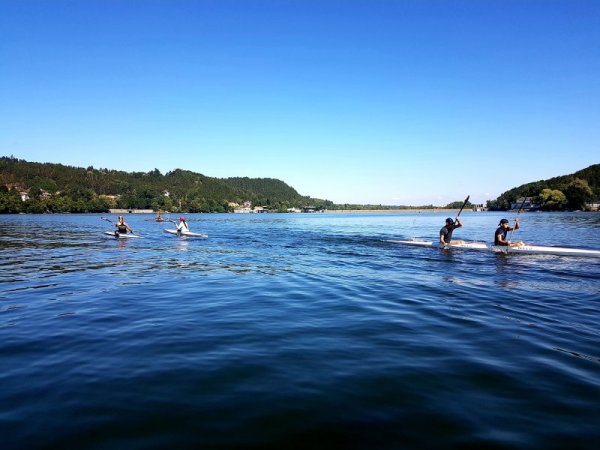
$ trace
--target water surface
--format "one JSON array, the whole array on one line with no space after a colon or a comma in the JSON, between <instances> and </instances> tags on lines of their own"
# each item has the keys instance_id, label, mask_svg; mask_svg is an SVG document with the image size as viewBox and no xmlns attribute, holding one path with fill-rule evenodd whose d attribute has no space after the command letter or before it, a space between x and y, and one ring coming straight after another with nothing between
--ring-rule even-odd
<instances>
[{"instance_id":1,"label":"water surface","mask_svg":"<svg viewBox=\"0 0 600 450\"><path fill-rule=\"evenodd\" d=\"M405 247L385 242L390 239L436 238L446 216L438 213L187 215L192 231L208 233L207 240L182 239L162 233L170 224L155 223L149 215L129 215L126 220L143 239L115 240L101 235L113 226L96 215L34 215L0 216L0 433L4 448L468 448L595 448L600 437L600 260L591 258L515 255ZM522 227L513 237L534 244L600 248L600 213L560 214L521 214ZM502 215L494 213L463 213L464 228L455 231L455 238L490 241Z\"/></svg>"}]
</instances>

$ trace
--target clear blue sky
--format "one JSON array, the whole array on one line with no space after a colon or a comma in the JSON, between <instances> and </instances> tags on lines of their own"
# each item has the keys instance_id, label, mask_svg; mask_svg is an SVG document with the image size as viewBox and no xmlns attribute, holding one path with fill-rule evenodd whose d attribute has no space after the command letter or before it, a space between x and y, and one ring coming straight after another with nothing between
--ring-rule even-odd
<instances>
[{"instance_id":1,"label":"clear blue sky","mask_svg":"<svg viewBox=\"0 0 600 450\"><path fill-rule=\"evenodd\" d=\"M584 0L453 1L401 0L79 0L0 0L0 154L35 161L135 171L186 169L215 177L243 176L280 178L304 195L351 203L441 205L470 196L472 201L483 202L523 183L571 173L600 161L600 1Z\"/></svg>"}]
</instances>

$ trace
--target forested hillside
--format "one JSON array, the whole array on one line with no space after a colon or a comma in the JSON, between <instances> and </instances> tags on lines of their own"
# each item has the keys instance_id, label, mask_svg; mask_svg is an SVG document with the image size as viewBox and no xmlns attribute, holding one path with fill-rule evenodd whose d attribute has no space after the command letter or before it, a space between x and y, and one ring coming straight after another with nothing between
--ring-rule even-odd
<instances>
[{"instance_id":1,"label":"forested hillside","mask_svg":"<svg viewBox=\"0 0 600 450\"><path fill-rule=\"evenodd\" d=\"M600 200L600 164L595 164L572 174L556 177L546 180L542 180L525 184L507 191L500 195L496 200L488 201L488 208L492 210L505 210L510 208L511 203L522 197L532 197L534 202L543 210L586 210L586 204Z\"/></svg>"},{"instance_id":2,"label":"forested hillside","mask_svg":"<svg viewBox=\"0 0 600 450\"><path fill-rule=\"evenodd\" d=\"M146 209L169 211L212 212L224 212L232 210L232 203L240 204L249 200L253 205L268 206L270 210L283 211L291 207L300 208L309 205L331 208L332 202L303 196L280 180L265 178L258 179L232 178L220 179L181 169L174 170L164 175L157 169L149 172L128 172L90 167L84 168L66 166L61 164L28 162L11 157L0 157L0 213L37 212L106 212L109 208ZM23 202L23 193L29 198Z\"/></svg>"}]
</instances>

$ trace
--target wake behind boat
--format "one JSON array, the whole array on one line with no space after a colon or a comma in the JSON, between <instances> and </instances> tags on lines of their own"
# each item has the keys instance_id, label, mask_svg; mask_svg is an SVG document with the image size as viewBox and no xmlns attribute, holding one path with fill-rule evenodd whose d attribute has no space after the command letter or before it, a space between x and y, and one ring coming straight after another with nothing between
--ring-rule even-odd
<instances>
[{"instance_id":1,"label":"wake behind boat","mask_svg":"<svg viewBox=\"0 0 600 450\"><path fill-rule=\"evenodd\" d=\"M459 244L448 244L444 245L434 241L414 240L387 240L387 242L403 245L447 249L458 249L491 251L495 253L528 254L537 254L563 256L600 257L600 250L571 248L567 247L541 246L533 245L514 246L514 247L492 245L482 242L466 242Z\"/></svg>"},{"instance_id":2,"label":"wake behind boat","mask_svg":"<svg viewBox=\"0 0 600 450\"><path fill-rule=\"evenodd\" d=\"M208 238L208 235L206 234L197 233L189 231L180 231L172 229L165 229L164 232L171 235L175 235L181 237L187 237L204 238L202 239Z\"/></svg>"}]
</instances>

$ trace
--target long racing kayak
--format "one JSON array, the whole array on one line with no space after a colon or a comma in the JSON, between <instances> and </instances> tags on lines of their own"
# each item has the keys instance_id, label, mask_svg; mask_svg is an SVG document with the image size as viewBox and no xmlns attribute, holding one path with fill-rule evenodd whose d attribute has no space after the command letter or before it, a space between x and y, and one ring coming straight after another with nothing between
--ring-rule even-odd
<instances>
[{"instance_id":1,"label":"long racing kayak","mask_svg":"<svg viewBox=\"0 0 600 450\"><path fill-rule=\"evenodd\" d=\"M129 233L124 234L118 233L116 233L112 231L105 231L104 234L110 237L114 238L123 239L136 238L140 238L141 236L135 234Z\"/></svg>"},{"instance_id":2,"label":"long racing kayak","mask_svg":"<svg viewBox=\"0 0 600 450\"><path fill-rule=\"evenodd\" d=\"M595 257L600 258L600 250L571 248L567 247L540 246L534 245L527 245L511 247L503 246L496 246L481 242L465 242L461 244L451 244L443 245L438 242L418 240L387 240L387 242L403 245L449 249L482 250L487 251L491 251L495 253L516 254L539 254L546 255L569 256Z\"/></svg>"},{"instance_id":3,"label":"long racing kayak","mask_svg":"<svg viewBox=\"0 0 600 450\"><path fill-rule=\"evenodd\" d=\"M165 229L164 232L172 235L176 235L180 237L188 237L205 238L203 239L208 238L208 234L195 233L190 231L186 231L178 232L177 230L169 229Z\"/></svg>"}]
</instances>

